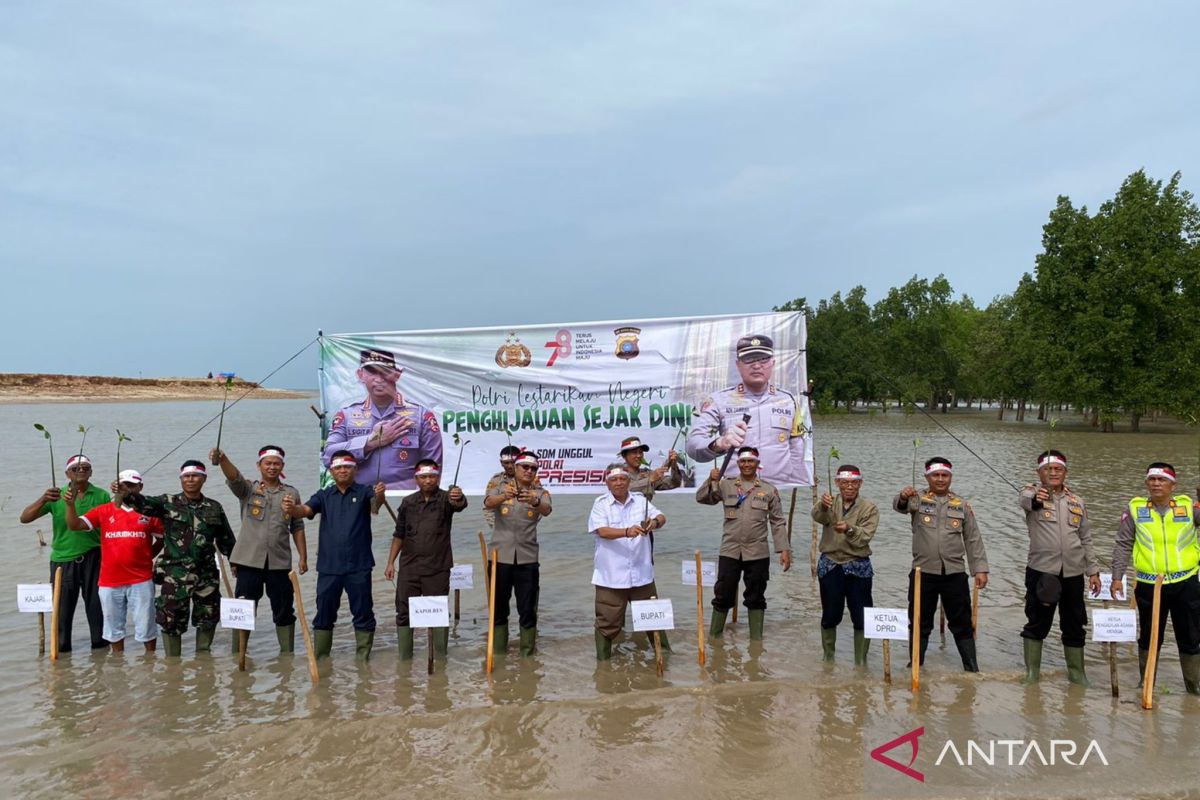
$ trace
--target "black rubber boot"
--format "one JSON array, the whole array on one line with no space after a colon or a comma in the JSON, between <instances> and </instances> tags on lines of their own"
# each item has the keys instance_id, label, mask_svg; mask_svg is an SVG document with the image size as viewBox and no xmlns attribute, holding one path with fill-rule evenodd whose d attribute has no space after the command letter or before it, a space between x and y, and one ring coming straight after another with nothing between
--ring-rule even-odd
<instances>
[{"instance_id":1,"label":"black rubber boot","mask_svg":"<svg viewBox=\"0 0 1200 800\"><path fill-rule=\"evenodd\" d=\"M919 645L920 651L920 665L924 666L927 654L929 635L920 637ZM912 666L911 655L911 643L910 646L910 659L905 668L909 668Z\"/></svg>"},{"instance_id":2,"label":"black rubber boot","mask_svg":"<svg viewBox=\"0 0 1200 800\"><path fill-rule=\"evenodd\" d=\"M974 638L955 639L956 645L961 657L964 671L969 672L979 672L976 654L976 644Z\"/></svg>"},{"instance_id":3,"label":"black rubber boot","mask_svg":"<svg viewBox=\"0 0 1200 800\"><path fill-rule=\"evenodd\" d=\"M1200 654L1189 655L1185 654L1180 654L1180 660L1181 668L1185 684L1186 691L1190 694L1195 695L1200 695Z\"/></svg>"}]
</instances>

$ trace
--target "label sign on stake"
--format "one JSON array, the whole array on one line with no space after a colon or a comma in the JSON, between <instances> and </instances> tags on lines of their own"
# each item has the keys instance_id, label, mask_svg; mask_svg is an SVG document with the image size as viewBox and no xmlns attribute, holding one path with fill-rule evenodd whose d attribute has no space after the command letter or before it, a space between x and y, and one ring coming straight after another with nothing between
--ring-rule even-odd
<instances>
[{"instance_id":1,"label":"label sign on stake","mask_svg":"<svg viewBox=\"0 0 1200 800\"><path fill-rule=\"evenodd\" d=\"M220 622L222 627L226 628L251 631L255 630L255 601L247 599L227 598L222 597L220 601Z\"/></svg>"},{"instance_id":2,"label":"label sign on stake","mask_svg":"<svg viewBox=\"0 0 1200 800\"><path fill-rule=\"evenodd\" d=\"M425 628L448 627L450 623L449 614L449 596L416 596L408 598L410 627L415 628Z\"/></svg>"},{"instance_id":3,"label":"label sign on stake","mask_svg":"<svg viewBox=\"0 0 1200 800\"><path fill-rule=\"evenodd\" d=\"M473 589L473 564L459 564L452 567L450 574L450 589L453 590Z\"/></svg>"},{"instance_id":4,"label":"label sign on stake","mask_svg":"<svg viewBox=\"0 0 1200 800\"><path fill-rule=\"evenodd\" d=\"M1137 642L1137 612L1131 609L1092 611L1092 638L1094 642Z\"/></svg>"},{"instance_id":5,"label":"label sign on stake","mask_svg":"<svg viewBox=\"0 0 1200 800\"><path fill-rule=\"evenodd\" d=\"M682 583L687 586L694 587L696 584L696 565L694 559L682 560ZM715 562L702 562L701 585L705 587L711 587L715 586L716 578L716 566Z\"/></svg>"},{"instance_id":6,"label":"label sign on stake","mask_svg":"<svg viewBox=\"0 0 1200 800\"><path fill-rule=\"evenodd\" d=\"M634 601L630 603L633 619L633 631L674 630L672 601L668 599L655 599L653 600Z\"/></svg>"},{"instance_id":7,"label":"label sign on stake","mask_svg":"<svg viewBox=\"0 0 1200 800\"><path fill-rule=\"evenodd\" d=\"M1089 591L1085 591L1086 598L1095 602L1113 601L1114 602L1126 602L1128 599L1128 593L1131 589L1133 584L1133 579L1128 577L1123 581L1121 594L1114 598L1110 595L1112 583L1112 574L1101 572L1100 576L1101 586L1100 592L1098 596L1093 596Z\"/></svg>"},{"instance_id":8,"label":"label sign on stake","mask_svg":"<svg viewBox=\"0 0 1200 800\"><path fill-rule=\"evenodd\" d=\"M902 608L881 608L869 607L864 609L864 627L865 637L869 639L880 639L907 640L909 636L909 628L907 610Z\"/></svg>"},{"instance_id":9,"label":"label sign on stake","mask_svg":"<svg viewBox=\"0 0 1200 800\"><path fill-rule=\"evenodd\" d=\"M51 584L18 584L17 589L18 612L29 613L34 612L51 613L53 605L53 593Z\"/></svg>"}]
</instances>

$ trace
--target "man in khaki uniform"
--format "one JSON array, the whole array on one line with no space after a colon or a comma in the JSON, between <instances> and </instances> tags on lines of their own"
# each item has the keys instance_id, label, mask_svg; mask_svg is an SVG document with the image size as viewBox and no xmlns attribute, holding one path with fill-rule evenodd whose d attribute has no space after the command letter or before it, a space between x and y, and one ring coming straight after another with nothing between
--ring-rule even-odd
<instances>
[{"instance_id":1,"label":"man in khaki uniform","mask_svg":"<svg viewBox=\"0 0 1200 800\"><path fill-rule=\"evenodd\" d=\"M515 460L515 480L491 490L485 497L484 506L496 511L495 524L489 550L498 549L497 573L495 583L496 605L493 649L494 653L505 653L507 646L510 597L515 594L519 617L521 655L530 656L535 650L539 583L537 523L552 512L550 493L536 484L537 454L524 450Z\"/></svg>"},{"instance_id":2,"label":"man in khaki uniform","mask_svg":"<svg viewBox=\"0 0 1200 800\"><path fill-rule=\"evenodd\" d=\"M490 478L485 488L485 496L497 487L502 487L515 479L515 472L514 461L521 451L519 447L512 445L507 445L500 451L499 458L501 469ZM485 507L483 511L484 519L489 530L494 528L495 518L495 511Z\"/></svg>"},{"instance_id":3,"label":"man in khaki uniform","mask_svg":"<svg viewBox=\"0 0 1200 800\"><path fill-rule=\"evenodd\" d=\"M949 491L952 479L952 465L946 458L934 457L925 462L926 492L918 493L912 485L903 488L893 501L893 509L910 516L913 534L913 568L922 568L919 658L923 664L937 606L940 599L963 664L964 671L978 672L970 596L966 572L968 561L977 587L986 588L989 568L983 541L970 505L962 498ZM913 619L914 571L909 571L908 612L910 627L916 624Z\"/></svg>"},{"instance_id":4,"label":"man in khaki uniform","mask_svg":"<svg viewBox=\"0 0 1200 800\"><path fill-rule=\"evenodd\" d=\"M765 593L770 571L770 549L767 538L768 525L784 571L791 569L791 555L787 526L778 489L758 477L759 454L756 447L743 447L738 450L739 477L732 479L721 479L719 469L712 470L708 481L698 488L696 498L699 503L709 505L722 504L724 511L724 524L714 593L710 637L721 638L728 612L735 604L738 585L744 575L745 587L743 595L752 640L762 639L766 605Z\"/></svg>"},{"instance_id":5,"label":"man in khaki uniform","mask_svg":"<svg viewBox=\"0 0 1200 800\"><path fill-rule=\"evenodd\" d=\"M1085 629L1087 618L1084 597L1084 577L1086 573L1091 593L1098 594L1100 590L1099 566L1093 550L1090 526L1083 500L1066 487L1067 463L1065 455L1057 450L1048 450L1039 455L1037 465L1040 486L1027 485L1020 493L1018 502L1024 512L1030 539L1026 579L1025 613L1028 621L1022 632L1026 673L1024 683L1031 684L1039 681L1043 642L1050 631L1057 606L1069 682L1088 687L1084 666Z\"/></svg>"},{"instance_id":6,"label":"man in khaki uniform","mask_svg":"<svg viewBox=\"0 0 1200 800\"><path fill-rule=\"evenodd\" d=\"M864 630L864 608L873 606L872 590L873 574L870 543L878 528L879 512L874 503L859 497L862 481L861 471L853 464L838 467L835 480L840 493L835 497L827 493L822 495L812 509L812 518L823 526L819 547L820 554L817 569L822 607L821 629L824 660L834 661L837 626L842 622L845 606L849 606L854 634L854 654L856 667L865 665L869 643Z\"/></svg>"},{"instance_id":7,"label":"man in khaki uniform","mask_svg":"<svg viewBox=\"0 0 1200 800\"><path fill-rule=\"evenodd\" d=\"M629 492L641 494L648 500L653 500L654 493L659 490L668 490L683 486L682 474L678 465L676 452L671 450L665 463L653 470L643 462L644 454L650 450L649 446L642 443L638 437L629 437L622 441L619 455L630 478Z\"/></svg>"}]
</instances>

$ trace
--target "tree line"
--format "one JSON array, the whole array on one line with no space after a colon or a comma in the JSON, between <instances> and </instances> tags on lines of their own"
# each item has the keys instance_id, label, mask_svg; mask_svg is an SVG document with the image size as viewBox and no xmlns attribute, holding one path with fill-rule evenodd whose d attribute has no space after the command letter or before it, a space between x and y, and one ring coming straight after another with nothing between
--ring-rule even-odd
<instances>
[{"instance_id":1,"label":"tree line","mask_svg":"<svg viewBox=\"0 0 1200 800\"><path fill-rule=\"evenodd\" d=\"M930 409L995 404L1001 419L1010 408L1020 421L1035 406L1041 419L1062 408L1089 415L1093 425L1108 432L1123 415L1135 432L1146 414L1169 414L1193 424L1200 422L1200 212L1177 171L1168 181L1154 180L1141 169L1126 178L1115 195L1093 212L1060 195L1043 228L1042 251L1011 293L998 296L982 309L966 294L957 296L943 274L931 280L915 276L871 305L861 284L811 306L802 296L774 309L807 312L807 361L813 401L819 412L869 405L921 404Z\"/></svg>"}]
</instances>

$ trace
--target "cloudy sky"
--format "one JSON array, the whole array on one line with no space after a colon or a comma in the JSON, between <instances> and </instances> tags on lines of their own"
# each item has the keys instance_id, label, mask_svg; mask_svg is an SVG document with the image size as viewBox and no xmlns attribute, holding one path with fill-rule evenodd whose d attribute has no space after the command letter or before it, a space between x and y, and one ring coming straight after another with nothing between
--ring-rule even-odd
<instances>
[{"instance_id":1,"label":"cloudy sky","mask_svg":"<svg viewBox=\"0 0 1200 800\"><path fill-rule=\"evenodd\" d=\"M1200 12L1196 3L592 2L63 2L0 0L0 259L6 284L4 371L174 376L232 369L251 379L262 376L323 330L340 332L681 316L763 310L801 295L813 301L862 282L873 300L910 277L942 274L981 303L1012 288L1039 251L1041 227L1058 193L1095 207L1139 166L1161 179L1180 169L1186 188L1200 188L1200 113L1194 55ZM314 386L315 351L310 351L272 383Z\"/></svg>"}]
</instances>

